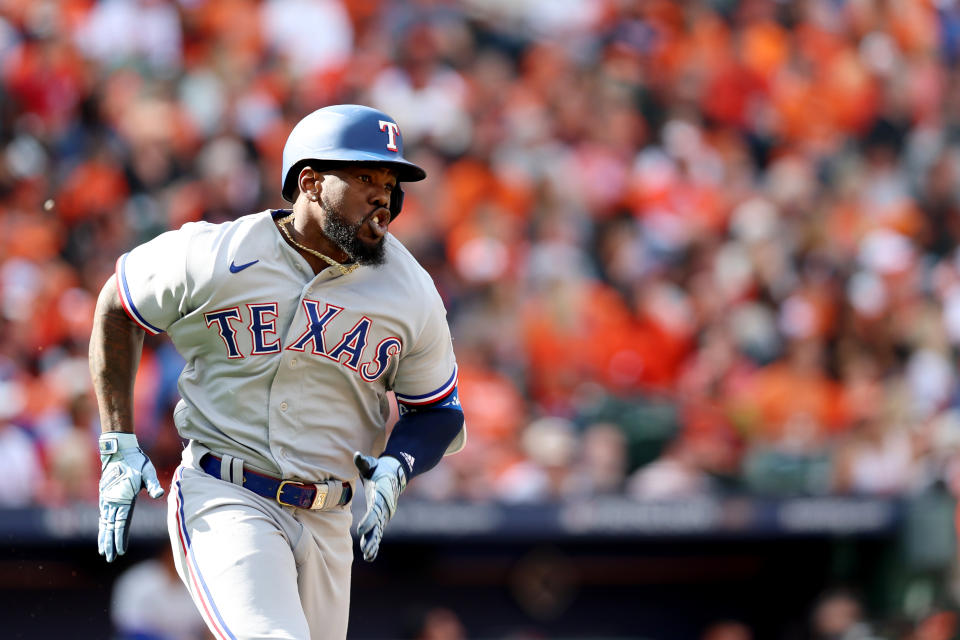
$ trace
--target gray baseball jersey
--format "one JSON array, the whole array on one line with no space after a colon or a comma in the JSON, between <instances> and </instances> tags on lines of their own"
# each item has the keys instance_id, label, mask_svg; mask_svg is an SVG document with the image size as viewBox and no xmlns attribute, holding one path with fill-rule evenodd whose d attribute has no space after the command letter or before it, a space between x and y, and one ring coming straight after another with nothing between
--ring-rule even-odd
<instances>
[{"instance_id":1,"label":"gray baseball jersey","mask_svg":"<svg viewBox=\"0 0 960 640\"><path fill-rule=\"evenodd\" d=\"M117 263L117 280L123 305L131 317L150 334L166 331L187 363L178 381L182 399L174 412L179 434L214 451L243 459L248 465L285 478L312 481L332 477L347 480L358 475L351 456L356 450L378 454L386 444L384 426L390 412L386 392L393 389L399 402L411 405L426 404L447 394L456 385L457 369L442 301L431 278L393 235L386 236L386 263L379 267L363 267L345 275L330 267L315 276L307 261L285 242L272 219L276 212L266 211L223 224L189 223L178 230L167 232L121 256ZM446 452L457 452L463 445L466 431L462 431Z\"/></svg>"}]
</instances>

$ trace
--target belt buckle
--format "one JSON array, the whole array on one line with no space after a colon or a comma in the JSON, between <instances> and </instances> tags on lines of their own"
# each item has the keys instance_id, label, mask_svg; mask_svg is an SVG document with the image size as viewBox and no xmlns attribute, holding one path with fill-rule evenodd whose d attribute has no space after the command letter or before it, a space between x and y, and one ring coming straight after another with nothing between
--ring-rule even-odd
<instances>
[{"instance_id":1,"label":"belt buckle","mask_svg":"<svg viewBox=\"0 0 960 640\"><path fill-rule=\"evenodd\" d=\"M313 502L310 507L311 510L318 510L324 508L326 499L329 493L329 486L325 483L323 484L318 484L314 485L316 488L316 495Z\"/></svg>"},{"instance_id":2,"label":"belt buckle","mask_svg":"<svg viewBox=\"0 0 960 640\"><path fill-rule=\"evenodd\" d=\"M282 505L297 508L302 508L301 505L285 501L281 498L285 485L302 486L304 484L291 480L282 480L277 490L275 501Z\"/></svg>"}]
</instances>

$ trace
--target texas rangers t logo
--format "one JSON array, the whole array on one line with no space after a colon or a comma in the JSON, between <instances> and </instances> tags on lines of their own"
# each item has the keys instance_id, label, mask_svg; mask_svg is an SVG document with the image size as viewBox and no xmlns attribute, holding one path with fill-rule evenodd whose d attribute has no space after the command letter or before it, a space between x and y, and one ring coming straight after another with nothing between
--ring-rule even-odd
<instances>
[{"instance_id":1,"label":"texas rangers t logo","mask_svg":"<svg viewBox=\"0 0 960 640\"><path fill-rule=\"evenodd\" d=\"M396 123L391 121L379 120L379 126L381 131L386 131L388 134L388 142L386 146L387 149L395 152L399 151L396 141L396 137L399 133L399 127Z\"/></svg>"}]
</instances>

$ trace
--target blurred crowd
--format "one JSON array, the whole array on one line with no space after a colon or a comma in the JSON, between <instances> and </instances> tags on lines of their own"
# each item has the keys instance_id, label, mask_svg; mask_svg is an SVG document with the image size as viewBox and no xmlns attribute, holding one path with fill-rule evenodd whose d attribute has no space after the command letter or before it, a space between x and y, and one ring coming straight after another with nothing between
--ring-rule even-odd
<instances>
[{"instance_id":1,"label":"blurred crowd","mask_svg":"<svg viewBox=\"0 0 960 640\"><path fill-rule=\"evenodd\" d=\"M740 491L773 495L860 494L901 496L940 486L960 492L960 251L960 5L950 0L644 0L310 0L4 0L0 8L0 505L53 504L97 499L96 413L85 357L95 299L121 253L163 231L193 220L221 221L284 204L279 193L282 143L298 118L327 103L354 102L380 107L399 120L410 157L429 171L427 181L409 185L405 211L390 228L432 273L447 306L460 366L460 390L469 428L469 446L409 489L425 497L536 502L610 492L651 499ZM148 338L136 387L137 431L158 467L170 475L181 448L170 417L181 360L166 340Z\"/></svg>"}]
</instances>

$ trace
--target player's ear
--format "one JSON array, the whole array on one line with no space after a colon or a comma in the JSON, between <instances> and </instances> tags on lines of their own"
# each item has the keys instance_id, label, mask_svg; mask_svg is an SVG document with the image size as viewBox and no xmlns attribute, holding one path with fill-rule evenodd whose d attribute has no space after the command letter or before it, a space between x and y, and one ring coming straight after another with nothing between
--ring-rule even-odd
<instances>
[{"instance_id":1,"label":"player's ear","mask_svg":"<svg viewBox=\"0 0 960 640\"><path fill-rule=\"evenodd\" d=\"M320 175L309 166L305 166L300 172L298 179L298 185L300 192L304 194L309 200L314 201L318 200L320 189Z\"/></svg>"}]
</instances>

